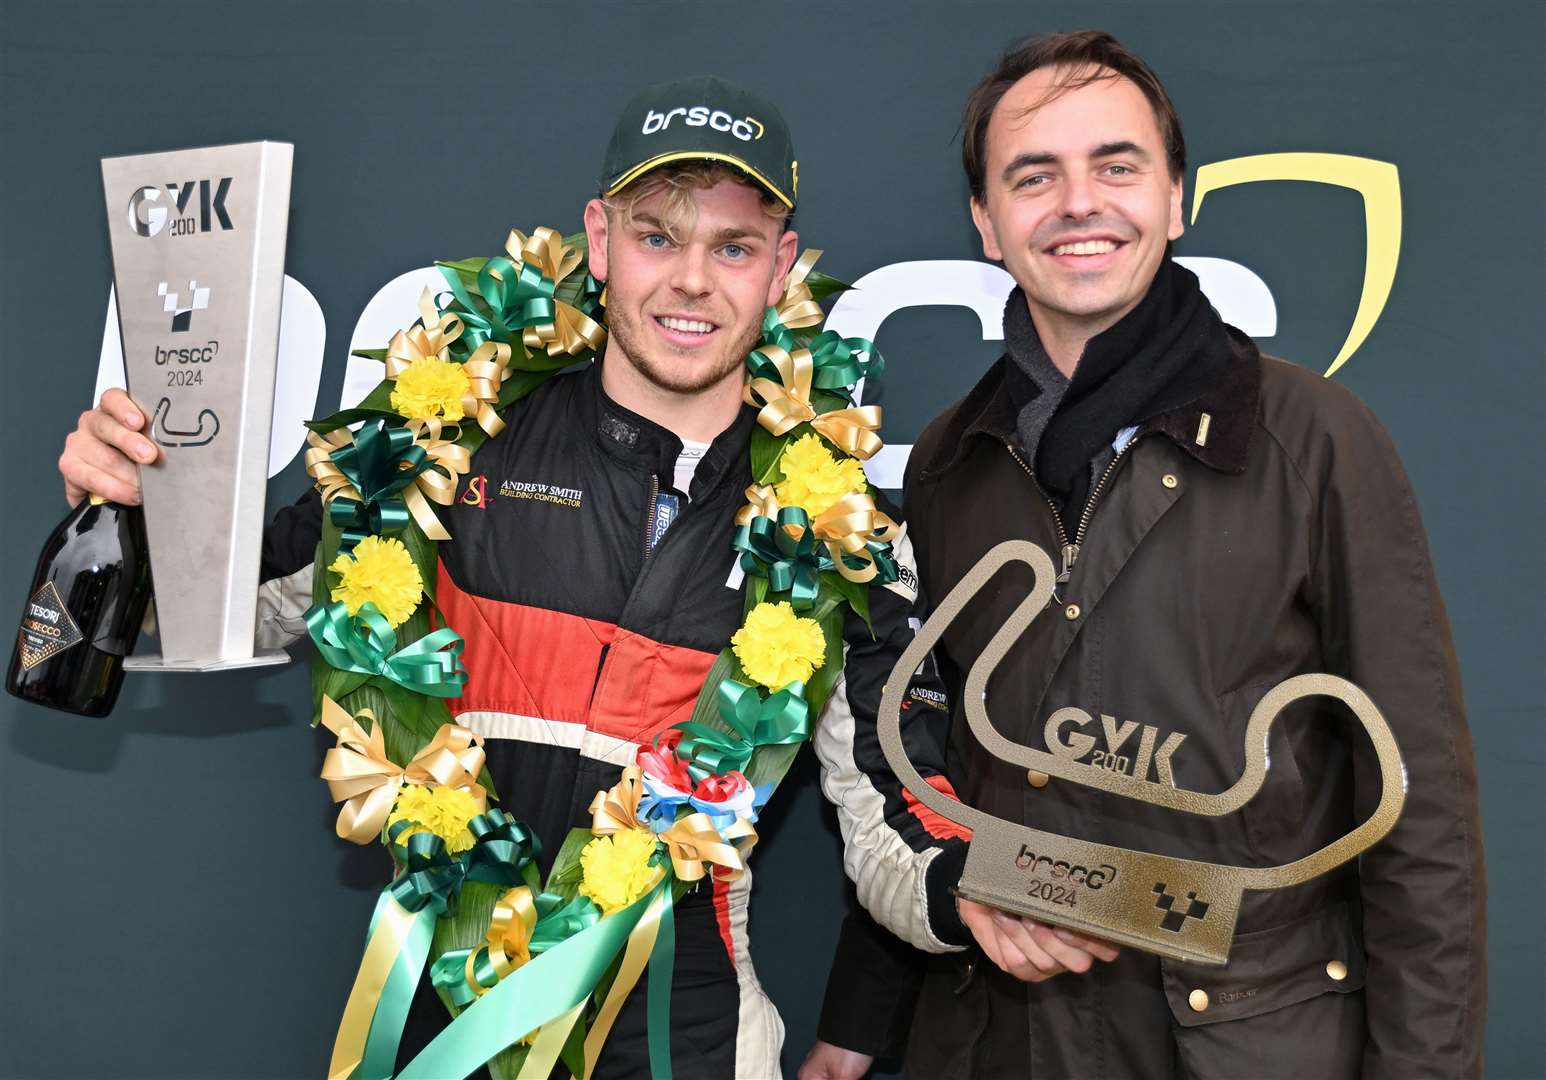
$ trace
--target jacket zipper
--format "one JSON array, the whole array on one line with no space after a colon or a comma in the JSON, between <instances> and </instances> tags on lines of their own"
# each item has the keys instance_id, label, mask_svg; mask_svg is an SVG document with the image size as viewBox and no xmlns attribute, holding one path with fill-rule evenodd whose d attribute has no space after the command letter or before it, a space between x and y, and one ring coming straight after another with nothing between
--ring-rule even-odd
<instances>
[{"instance_id":1,"label":"jacket zipper","mask_svg":"<svg viewBox=\"0 0 1546 1080\"><path fill-rule=\"evenodd\" d=\"M1072 570L1083 544L1096 506L1108 482L1122 459L1141 437L1135 434L1116 454L1098 479L1087 500L1072 542L1068 538L1067 531L1056 505L1041 486L1034 472L1014 446L1005 444L1011 455L1031 479L1053 516L1061 546L1062 569L1056 580L1054 594L1061 602L1062 587L1070 580Z\"/></svg>"},{"instance_id":2,"label":"jacket zipper","mask_svg":"<svg viewBox=\"0 0 1546 1080\"><path fill-rule=\"evenodd\" d=\"M651 541L653 537L658 509L659 477L653 473L650 478L650 488L649 507L643 541L643 560L647 563L652 556L653 548Z\"/></svg>"}]
</instances>

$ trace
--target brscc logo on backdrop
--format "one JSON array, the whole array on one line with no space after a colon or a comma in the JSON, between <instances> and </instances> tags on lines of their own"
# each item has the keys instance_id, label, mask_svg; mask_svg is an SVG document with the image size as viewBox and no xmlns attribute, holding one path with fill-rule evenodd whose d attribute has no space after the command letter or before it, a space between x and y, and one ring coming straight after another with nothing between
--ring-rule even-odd
<instances>
[{"instance_id":1,"label":"brscc logo on backdrop","mask_svg":"<svg viewBox=\"0 0 1546 1080\"><path fill-rule=\"evenodd\" d=\"M1331 185L1358 191L1364 206L1365 252L1360 296L1351 326L1324 373L1329 377L1345 365L1366 340L1388 302L1400 254L1402 215L1398 169L1391 163L1340 154L1280 153L1238 158L1201 165L1194 178L1191 220L1195 224L1206 196L1224 188L1270 181L1296 181ZM918 306L961 306L978 314L984 341L1003 340L1002 311L1014 281L1000 266L976 260L919 260L882 266L862 276L835 302L826 326L842 335L878 339L882 323L893 313ZM326 328L320 306L302 284L286 276L268 474L280 472L304 446L304 422L315 414ZM1256 339L1277 334L1278 311L1268 284L1246 265L1218 258L1189 256L1176 259L1198 275L1205 293L1224 319ZM413 319L421 289L442 290L444 280L433 266L400 275L379 288L356 320L348 349L378 348ZM200 216L187 215L182 231L211 227L211 214L230 229L223 205L228 179L211 192L208 181L142 188L130 202L130 217L141 235L152 236L166 227L169 204L184 212L196 187L201 193ZM94 401L108 388L125 385L116 311L111 293ZM864 466L872 482L881 488L900 489L911 444L889 443ZM380 380L380 363L350 356L338 407L353 407ZM755 119L736 120L702 106L649 114L644 124L659 123L658 131L679 116L695 125L746 124L738 138L750 138ZM894 371L923 360L894 351L890 358ZM178 319L180 304L168 299L168 310ZM863 384L856 389L856 404L863 400Z\"/></svg>"}]
</instances>

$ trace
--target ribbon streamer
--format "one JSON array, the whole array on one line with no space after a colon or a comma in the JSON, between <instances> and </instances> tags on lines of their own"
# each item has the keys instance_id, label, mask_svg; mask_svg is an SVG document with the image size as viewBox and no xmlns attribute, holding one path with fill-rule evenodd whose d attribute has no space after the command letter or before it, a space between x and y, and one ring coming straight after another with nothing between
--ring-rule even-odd
<instances>
[{"instance_id":1,"label":"ribbon streamer","mask_svg":"<svg viewBox=\"0 0 1546 1080\"><path fill-rule=\"evenodd\" d=\"M585 1003L646 912L671 885L665 879L637 902L604 918L543 953L483 994L446 1027L399 1075L398 1080L436 1080L467 1075L521 1037L567 1015Z\"/></svg>"},{"instance_id":2,"label":"ribbon streamer","mask_svg":"<svg viewBox=\"0 0 1546 1080\"><path fill-rule=\"evenodd\" d=\"M391 626L371 602L363 605L351 618L343 601L314 605L304 614L310 635L323 659L331 666L345 671L382 676L414 692L445 698L461 696L468 676L460 658L464 640L449 626L436 630L395 652L396 636Z\"/></svg>"},{"instance_id":3,"label":"ribbon streamer","mask_svg":"<svg viewBox=\"0 0 1546 1080\"><path fill-rule=\"evenodd\" d=\"M655 1002L658 971L654 966L659 958L664 967L668 991L670 972L674 959L674 921L671 886L668 878L651 891L649 905L628 938L622 961L606 998L601 1005L585 1039L583 1080L590 1080L600 1056L600 1052L622 1006L637 983L647 964L651 966L648 1033L652 1080L670 1077L669 1048L669 993L663 1007ZM671 954L663 958L658 956L662 936L670 943ZM664 1074L657 1065L657 1053L663 1055Z\"/></svg>"},{"instance_id":4,"label":"ribbon streamer","mask_svg":"<svg viewBox=\"0 0 1546 1080\"><path fill-rule=\"evenodd\" d=\"M473 849L454 860L446 852L443 839L429 832L412 833L402 845L397 841L413 824L406 821L395 823L388 832L389 847L407 851L400 872L382 893L370 926L366 948L340 1024L329 1069L330 1080L383 1080L391 1075L408 1009L427 957L436 917L447 913L464 881L473 880L509 885L520 879L521 870L535 855L534 837L501 811L495 810L468 823L477 838Z\"/></svg>"}]
</instances>

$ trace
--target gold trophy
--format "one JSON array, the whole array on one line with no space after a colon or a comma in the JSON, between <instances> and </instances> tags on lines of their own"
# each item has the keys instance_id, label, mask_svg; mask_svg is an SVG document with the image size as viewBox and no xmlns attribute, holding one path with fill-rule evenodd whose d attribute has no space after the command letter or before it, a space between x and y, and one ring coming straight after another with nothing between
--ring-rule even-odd
<instances>
[{"instance_id":1,"label":"gold trophy","mask_svg":"<svg viewBox=\"0 0 1546 1080\"><path fill-rule=\"evenodd\" d=\"M1406 775L1395 739L1379 710L1364 692L1346 680L1327 674L1298 675L1275 686L1258 704L1247 722L1243 774L1230 788L1216 794L1193 792L1168 783L1131 776L1012 742L998 731L988 715L985 690L995 669L1051 598L1056 573L1050 557L1033 542L1014 540L992 548L939 605L895 666L882 695L878 724L880 743L892 769L911 794L934 812L973 831L958 894L968 899L1159 955L1208 966L1227 963L1243 892L1292 886L1334 869L1372 846L1393 828L1405 801ZM992 755L1018 767L1186 813L1215 817L1237 811L1259 792L1268 772L1268 730L1285 707L1302 698L1324 694L1344 702L1361 723L1375 748L1382 781L1381 797L1370 818L1333 843L1288 864L1264 868L1235 867L1132 850L1053 834L991 816L927 785L907 758L901 736L901 706L910 678L956 617L997 572L1011 561L1030 565L1036 585L989 642L965 678L964 710L973 736Z\"/></svg>"}]
</instances>

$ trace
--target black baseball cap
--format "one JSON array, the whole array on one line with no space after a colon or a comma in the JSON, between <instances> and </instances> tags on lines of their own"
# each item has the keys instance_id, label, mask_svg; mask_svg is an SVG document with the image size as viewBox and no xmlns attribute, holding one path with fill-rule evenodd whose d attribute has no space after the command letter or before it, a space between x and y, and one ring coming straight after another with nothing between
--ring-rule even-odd
<instances>
[{"instance_id":1,"label":"black baseball cap","mask_svg":"<svg viewBox=\"0 0 1546 1080\"><path fill-rule=\"evenodd\" d=\"M623 107L604 158L601 188L605 196L613 195L650 170L673 162L695 160L721 162L742 173L792 210L797 196L798 173L790 134L779 110L772 103L715 76L700 76L653 85Z\"/></svg>"}]
</instances>

